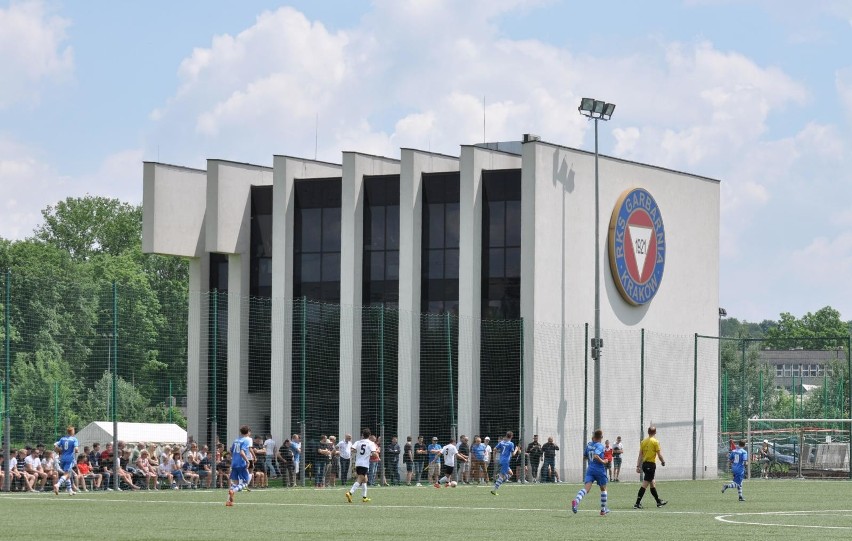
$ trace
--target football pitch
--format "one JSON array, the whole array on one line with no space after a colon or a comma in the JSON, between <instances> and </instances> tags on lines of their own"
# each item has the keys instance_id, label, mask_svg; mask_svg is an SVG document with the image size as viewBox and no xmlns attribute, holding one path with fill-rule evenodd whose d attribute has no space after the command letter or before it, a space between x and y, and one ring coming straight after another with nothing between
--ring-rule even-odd
<instances>
[{"instance_id":1,"label":"football pitch","mask_svg":"<svg viewBox=\"0 0 852 541\"><path fill-rule=\"evenodd\" d=\"M574 515L569 504L581 485L572 483L528 485L505 484L495 497L486 486L460 486L456 488L412 487L369 488L370 502L362 503L359 490L349 504L344 497L344 489L291 489L271 488L236 494L234 507L225 507L226 491L201 490L81 493L74 495L0 493L0 539L60 538L64 541L79 539L139 540L298 539L467 539L493 535L516 539L627 539L631 541L671 539L852 539L852 484L845 481L751 480L744 484L746 502L738 502L735 490L722 494L720 481L660 481L660 496L670 503L658 509L649 493L644 496L644 510L632 509L638 487L637 482L609 484L609 516L599 516L599 492L595 486Z\"/></svg>"}]
</instances>

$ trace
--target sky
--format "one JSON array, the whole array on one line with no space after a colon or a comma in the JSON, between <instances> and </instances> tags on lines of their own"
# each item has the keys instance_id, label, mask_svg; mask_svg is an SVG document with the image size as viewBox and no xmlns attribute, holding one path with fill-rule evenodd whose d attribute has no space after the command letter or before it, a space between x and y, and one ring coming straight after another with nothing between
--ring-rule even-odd
<instances>
[{"instance_id":1,"label":"sky","mask_svg":"<svg viewBox=\"0 0 852 541\"><path fill-rule=\"evenodd\" d=\"M41 221L41 211L61 200L88 194L142 202L142 160L204 168L207 157L270 165L275 153L339 162L344 149L398 158L400 146L458 155L460 144L519 139L522 133L536 133L546 141L592 151L594 143L593 125L576 112L581 97L588 96L618 104L612 119L600 128L600 153L720 179L720 304L732 318L757 322L789 312L798 317L830 305L852 320L852 1L837 0L697 0L601 0L593 3L564 0L457 0L224 1L0 0L0 238L25 239Z\"/></svg>"}]
</instances>

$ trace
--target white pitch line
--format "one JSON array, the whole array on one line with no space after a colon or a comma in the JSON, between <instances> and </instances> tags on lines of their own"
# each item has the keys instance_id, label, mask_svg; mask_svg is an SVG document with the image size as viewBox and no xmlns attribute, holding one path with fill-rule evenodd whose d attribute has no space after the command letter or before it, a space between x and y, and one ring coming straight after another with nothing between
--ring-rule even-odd
<instances>
[{"instance_id":1,"label":"white pitch line","mask_svg":"<svg viewBox=\"0 0 852 541\"><path fill-rule=\"evenodd\" d=\"M728 514L716 516L715 520L726 523L740 525L772 526L786 528L830 529L843 530L852 530L852 526L805 525L783 524L764 522L756 522L731 520L730 517L761 516L775 516L781 518L785 516L837 516L837 513L852 513L850 510L818 510L816 511L778 511Z\"/></svg>"}]
</instances>

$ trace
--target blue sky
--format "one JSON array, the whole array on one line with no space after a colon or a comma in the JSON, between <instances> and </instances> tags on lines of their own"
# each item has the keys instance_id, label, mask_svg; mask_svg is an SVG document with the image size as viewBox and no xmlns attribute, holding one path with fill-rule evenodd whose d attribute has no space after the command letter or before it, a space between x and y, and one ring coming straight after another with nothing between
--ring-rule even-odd
<instances>
[{"instance_id":1,"label":"blue sky","mask_svg":"<svg viewBox=\"0 0 852 541\"><path fill-rule=\"evenodd\" d=\"M812 0L805 5L793 0L576 1L454 0L306 1L283 3L264 1L0 1L0 237L26 238L40 221L40 210L59 200L88 193L141 202L141 160L157 160L202 168L208 156L270 165L275 153L339 161L342 149L394 156L405 146L457 154L459 144L481 141L484 97L487 140L512 140L529 131L558 144L592 149L592 127L575 111L579 97L588 95L617 103L616 115L601 130L601 153L721 179L721 304L731 316L756 322L787 311L799 316L830 304L852 320L852 171L852 1Z\"/></svg>"}]
</instances>

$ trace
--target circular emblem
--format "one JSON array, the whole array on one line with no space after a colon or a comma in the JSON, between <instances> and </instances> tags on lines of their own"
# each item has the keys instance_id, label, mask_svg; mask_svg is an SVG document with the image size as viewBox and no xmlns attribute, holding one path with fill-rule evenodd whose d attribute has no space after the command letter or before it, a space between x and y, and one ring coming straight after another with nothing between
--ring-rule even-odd
<instances>
[{"instance_id":1,"label":"circular emblem","mask_svg":"<svg viewBox=\"0 0 852 541\"><path fill-rule=\"evenodd\" d=\"M619 198L613 210L609 228L609 258L613 278L623 298L632 305L637 306L650 302L657 292L662 280L665 264L665 231L660 210L656 202L649 192L641 188L627 189Z\"/></svg>"}]
</instances>

